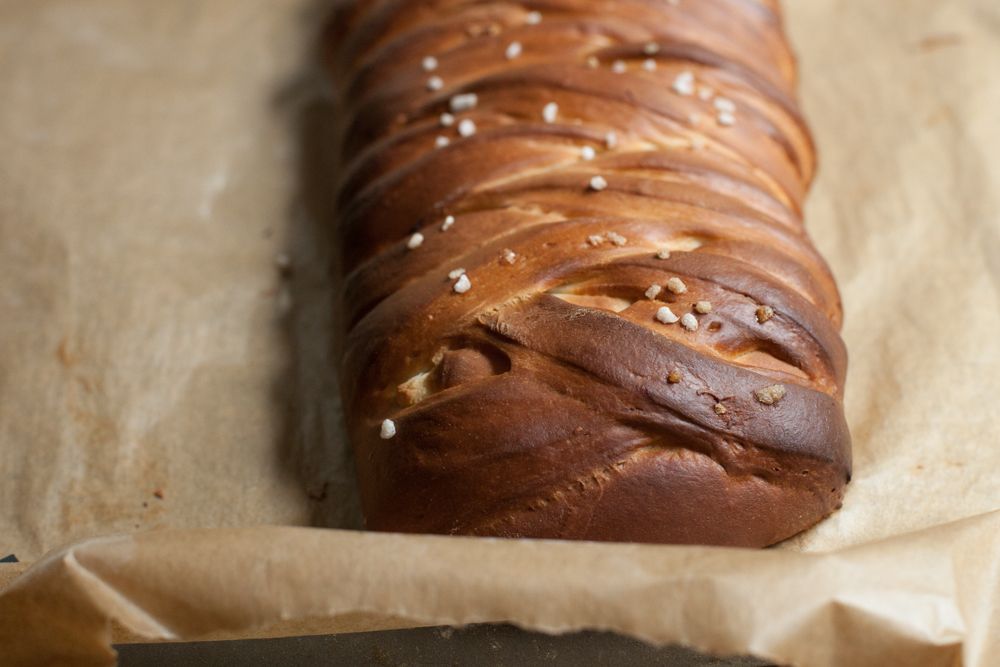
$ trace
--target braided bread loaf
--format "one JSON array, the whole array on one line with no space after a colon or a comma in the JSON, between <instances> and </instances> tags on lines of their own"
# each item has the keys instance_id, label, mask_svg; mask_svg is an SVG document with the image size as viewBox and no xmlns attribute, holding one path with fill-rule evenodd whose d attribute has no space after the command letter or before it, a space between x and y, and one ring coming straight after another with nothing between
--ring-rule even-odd
<instances>
[{"instance_id":1,"label":"braided bread loaf","mask_svg":"<svg viewBox=\"0 0 1000 667\"><path fill-rule=\"evenodd\" d=\"M775 0L368 0L341 9L327 38L344 121L337 225L345 280L344 402L368 528L409 532L760 546L788 538L838 508L850 471L850 443L841 405L847 354L838 333L841 311L836 285L801 225L802 202L815 168L813 147L794 100L795 68Z\"/></svg>"}]
</instances>

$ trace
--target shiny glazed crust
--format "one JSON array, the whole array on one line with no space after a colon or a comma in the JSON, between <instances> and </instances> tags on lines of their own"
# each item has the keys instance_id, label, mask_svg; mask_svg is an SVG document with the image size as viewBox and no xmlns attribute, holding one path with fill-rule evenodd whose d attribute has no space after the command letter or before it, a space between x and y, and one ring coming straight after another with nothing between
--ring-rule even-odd
<instances>
[{"instance_id":1,"label":"shiny glazed crust","mask_svg":"<svg viewBox=\"0 0 1000 667\"><path fill-rule=\"evenodd\" d=\"M771 545L810 526L838 507L850 475L850 441L841 406L847 354L838 333L842 313L834 280L802 228L802 202L816 166L813 146L794 99L795 69L775 2L760 0L549 0L542 2L374 0L354 3L339 11L326 38L343 121L337 226L345 281L342 381L347 423L355 452L366 523L370 529L409 532L755 546Z\"/></svg>"}]
</instances>

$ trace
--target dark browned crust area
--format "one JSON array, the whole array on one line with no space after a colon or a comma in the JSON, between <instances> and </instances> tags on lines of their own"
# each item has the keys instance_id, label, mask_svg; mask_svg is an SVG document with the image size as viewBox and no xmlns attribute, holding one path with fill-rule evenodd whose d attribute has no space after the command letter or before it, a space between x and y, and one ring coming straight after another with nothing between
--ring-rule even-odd
<instances>
[{"instance_id":1,"label":"dark browned crust area","mask_svg":"<svg viewBox=\"0 0 1000 667\"><path fill-rule=\"evenodd\" d=\"M353 3L339 13L329 34L330 68L340 94L344 125L337 225L345 274L343 392L368 528L410 532L756 546L772 544L811 526L838 507L850 475L850 441L841 406L847 357L838 332L842 311L833 278L804 231L800 212L815 166L813 144L795 103L795 69L775 3L761 0L549 0L538 2L376 0ZM454 96L476 93L474 107L451 111ZM475 123L475 133L464 137L457 129L463 119ZM421 64L428 55L438 60L432 72Z\"/></svg>"}]
</instances>

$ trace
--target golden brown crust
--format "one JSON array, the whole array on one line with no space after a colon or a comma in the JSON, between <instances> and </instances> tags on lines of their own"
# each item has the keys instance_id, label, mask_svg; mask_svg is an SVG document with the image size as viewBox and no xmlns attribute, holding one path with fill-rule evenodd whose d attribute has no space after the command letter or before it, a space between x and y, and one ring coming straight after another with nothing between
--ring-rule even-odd
<instances>
[{"instance_id":1,"label":"golden brown crust","mask_svg":"<svg viewBox=\"0 0 1000 667\"><path fill-rule=\"evenodd\" d=\"M837 508L850 474L850 442L841 407L847 356L838 333L841 311L836 285L803 229L800 210L816 164L812 143L794 100L795 71L775 3L756 0L551 0L519 3L476 0L370 0L343 8L329 33L331 69L343 100L344 137L338 225L346 281L344 395L368 528L396 531L762 546L788 538Z\"/></svg>"}]
</instances>

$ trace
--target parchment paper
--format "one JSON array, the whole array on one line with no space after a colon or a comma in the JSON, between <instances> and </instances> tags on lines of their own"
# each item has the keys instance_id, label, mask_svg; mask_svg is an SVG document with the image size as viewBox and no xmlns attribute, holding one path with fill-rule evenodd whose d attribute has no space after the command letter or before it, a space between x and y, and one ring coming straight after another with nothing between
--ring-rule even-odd
<instances>
[{"instance_id":1,"label":"parchment paper","mask_svg":"<svg viewBox=\"0 0 1000 667\"><path fill-rule=\"evenodd\" d=\"M331 283L326 276L330 105L313 67L315 36L330 3L313 0L0 1L0 552L37 563L0 592L0 654L15 665L61 657L106 664L111 637L180 639L372 629L411 624L508 621L549 631L601 628L722 653L749 653L804 665L990 665L1000 658L1000 261L1000 6L991 0L787 1L787 20L802 60L802 98L821 152L821 174L809 204L808 225L839 279L846 308L845 336L851 356L846 406L855 441L855 475L842 510L812 531L768 551L433 538L300 528L253 528L265 524L358 528L352 472L339 436L336 391L328 379ZM0 586L24 567L0 565Z\"/></svg>"}]
</instances>

